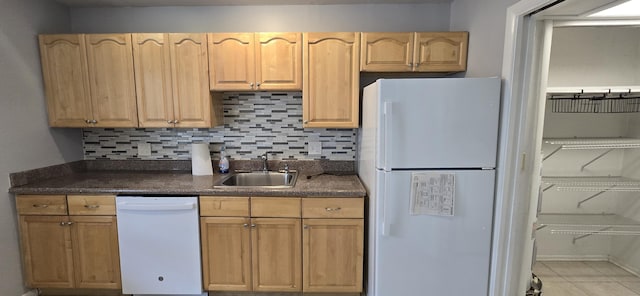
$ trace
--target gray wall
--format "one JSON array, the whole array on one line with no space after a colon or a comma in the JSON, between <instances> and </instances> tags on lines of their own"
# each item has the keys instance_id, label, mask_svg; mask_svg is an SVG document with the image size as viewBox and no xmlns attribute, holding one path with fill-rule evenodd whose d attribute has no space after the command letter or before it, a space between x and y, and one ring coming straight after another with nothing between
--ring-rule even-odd
<instances>
[{"instance_id":1,"label":"gray wall","mask_svg":"<svg viewBox=\"0 0 640 296\"><path fill-rule=\"evenodd\" d=\"M138 7L110 8L75 8L71 10L72 28L74 32L96 33L101 32L227 32L294 31L300 32L309 31L396 31L449 30L449 3L436 3L434 4L378 4L356 5L302 5L280 6L222 6L200 7Z\"/></svg>"},{"instance_id":2,"label":"gray wall","mask_svg":"<svg viewBox=\"0 0 640 296\"><path fill-rule=\"evenodd\" d=\"M1 0L0 5L0 91L0 167L0 222L0 295L22 295L23 289L14 197L7 193L9 186L8 175L13 172L76 160L82 158L81 143L81 135L79 130L52 130L48 128L45 102L42 83L37 40L37 34L54 31L62 31L70 29L68 10L48 0Z\"/></svg>"},{"instance_id":3,"label":"gray wall","mask_svg":"<svg viewBox=\"0 0 640 296\"><path fill-rule=\"evenodd\" d=\"M507 8L520 0L454 0L451 6L451 12L450 29L453 31L470 31L470 36L468 58L468 65L466 77L501 76L504 41L506 17Z\"/></svg>"}]
</instances>

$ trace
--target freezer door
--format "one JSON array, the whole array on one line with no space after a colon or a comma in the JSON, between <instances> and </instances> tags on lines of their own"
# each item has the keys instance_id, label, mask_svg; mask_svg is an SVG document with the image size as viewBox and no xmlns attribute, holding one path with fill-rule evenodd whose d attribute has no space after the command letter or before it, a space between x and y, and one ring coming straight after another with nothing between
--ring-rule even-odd
<instances>
[{"instance_id":1,"label":"freezer door","mask_svg":"<svg viewBox=\"0 0 640 296\"><path fill-rule=\"evenodd\" d=\"M467 170L463 171L437 171L437 173L455 173L455 216L410 215L411 171L391 172L379 172L379 179L384 181L384 185L379 187L378 197L375 203L377 219L374 219L378 225L375 236L368 241L374 244L374 270L372 270L374 282L368 294L376 296L415 295L457 296L464 295L487 295L490 271L490 253L494 197L494 180L495 172L491 170Z\"/></svg>"},{"instance_id":2,"label":"freezer door","mask_svg":"<svg viewBox=\"0 0 640 296\"><path fill-rule=\"evenodd\" d=\"M392 169L455 168L494 168L496 163L500 93L500 80L496 78L441 78L437 79L378 79L379 95L376 102L367 102L367 96L363 105L372 104L378 105L378 138L376 150L377 167L388 171Z\"/></svg>"}]
</instances>

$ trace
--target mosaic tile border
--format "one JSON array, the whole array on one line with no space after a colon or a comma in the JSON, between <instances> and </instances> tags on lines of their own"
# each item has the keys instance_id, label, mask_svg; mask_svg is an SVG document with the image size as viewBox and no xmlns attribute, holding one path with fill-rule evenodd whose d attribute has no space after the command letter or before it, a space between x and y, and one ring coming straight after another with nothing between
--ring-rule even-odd
<instances>
[{"instance_id":1,"label":"mosaic tile border","mask_svg":"<svg viewBox=\"0 0 640 296\"><path fill-rule=\"evenodd\" d=\"M84 129L82 134L85 160L105 159L116 160L184 160L191 159L191 143L209 143L213 160L219 158L220 147L225 145L227 154L231 159L240 160L256 159L267 151L272 159L303 160L356 160L356 129L302 129L302 96L300 92L277 93L257 92L259 93L225 93L223 98L224 110L224 126L208 129L204 128L184 129L156 128L118 128ZM322 142L322 155L309 155L307 151L309 142ZM139 143L149 143L151 147L151 156L138 156L138 147Z\"/></svg>"}]
</instances>

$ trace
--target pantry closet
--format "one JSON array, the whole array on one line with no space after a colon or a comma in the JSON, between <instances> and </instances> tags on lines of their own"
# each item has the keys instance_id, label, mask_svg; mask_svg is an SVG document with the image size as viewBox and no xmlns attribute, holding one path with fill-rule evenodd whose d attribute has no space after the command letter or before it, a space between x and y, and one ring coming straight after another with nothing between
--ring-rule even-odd
<instances>
[{"instance_id":1,"label":"pantry closet","mask_svg":"<svg viewBox=\"0 0 640 296\"><path fill-rule=\"evenodd\" d=\"M542 279L544 296L593 295L640 295L640 188L640 26L568 26L553 28L547 84L541 157L541 174L539 191L532 198L539 202L535 236L536 250L533 271Z\"/></svg>"}]
</instances>

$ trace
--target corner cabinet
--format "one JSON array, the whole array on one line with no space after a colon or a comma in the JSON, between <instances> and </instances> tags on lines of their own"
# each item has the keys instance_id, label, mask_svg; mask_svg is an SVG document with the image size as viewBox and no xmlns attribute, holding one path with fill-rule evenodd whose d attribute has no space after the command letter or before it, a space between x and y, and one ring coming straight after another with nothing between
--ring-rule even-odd
<instances>
[{"instance_id":1,"label":"corner cabinet","mask_svg":"<svg viewBox=\"0 0 640 296\"><path fill-rule=\"evenodd\" d=\"M120 271L114 196L18 195L17 203L20 225L21 244L26 285L33 288L75 288L98 289L121 289Z\"/></svg>"},{"instance_id":2,"label":"corner cabinet","mask_svg":"<svg viewBox=\"0 0 640 296\"><path fill-rule=\"evenodd\" d=\"M131 34L94 34L86 35L39 35L42 68L48 104L49 124L53 127L138 127L133 62Z\"/></svg>"},{"instance_id":3,"label":"corner cabinet","mask_svg":"<svg viewBox=\"0 0 640 296\"><path fill-rule=\"evenodd\" d=\"M138 113L140 127L211 127L222 124L222 105L220 96L212 96L209 91L209 87L207 51L207 34L170 34L158 33L156 34L133 34L133 48L136 77Z\"/></svg>"},{"instance_id":4,"label":"corner cabinet","mask_svg":"<svg viewBox=\"0 0 640 296\"><path fill-rule=\"evenodd\" d=\"M204 289L210 291L312 292L349 293L362 291L364 227L362 198L345 198L237 197L200 196Z\"/></svg>"},{"instance_id":5,"label":"corner cabinet","mask_svg":"<svg viewBox=\"0 0 640 296\"><path fill-rule=\"evenodd\" d=\"M362 36L361 61L360 69L365 72L458 72L466 70L468 42L468 32L364 32Z\"/></svg>"},{"instance_id":6,"label":"corner cabinet","mask_svg":"<svg viewBox=\"0 0 640 296\"><path fill-rule=\"evenodd\" d=\"M310 128L318 127L331 128L357 128L359 123L359 81L360 33L350 32L346 33L303 33L303 127Z\"/></svg>"},{"instance_id":7,"label":"corner cabinet","mask_svg":"<svg viewBox=\"0 0 640 296\"><path fill-rule=\"evenodd\" d=\"M209 33L209 42L210 84L212 90L219 91L235 90L239 91L264 90L302 90L301 41L301 33Z\"/></svg>"}]
</instances>

